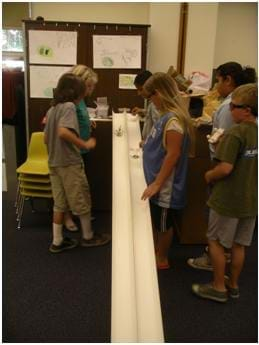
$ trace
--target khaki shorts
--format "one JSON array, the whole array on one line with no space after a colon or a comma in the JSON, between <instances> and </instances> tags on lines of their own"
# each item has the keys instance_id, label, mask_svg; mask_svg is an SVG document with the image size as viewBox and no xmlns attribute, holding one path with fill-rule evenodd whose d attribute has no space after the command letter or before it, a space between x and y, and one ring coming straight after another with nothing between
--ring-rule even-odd
<instances>
[{"instance_id":1,"label":"khaki shorts","mask_svg":"<svg viewBox=\"0 0 259 345\"><path fill-rule=\"evenodd\" d=\"M245 246L249 246L251 243L255 226L256 217L238 218L234 218L223 216L218 213L212 209L210 209L208 229L207 234L207 238L210 240L217 240L223 247L227 248L231 248L235 242L236 243Z\"/></svg>"},{"instance_id":2,"label":"khaki shorts","mask_svg":"<svg viewBox=\"0 0 259 345\"><path fill-rule=\"evenodd\" d=\"M89 187L87 179L84 170L83 164L79 164L65 167L50 168L50 177L54 202L54 212L65 212L71 210L73 214L77 215L81 215L91 212L91 199Z\"/></svg>"}]
</instances>

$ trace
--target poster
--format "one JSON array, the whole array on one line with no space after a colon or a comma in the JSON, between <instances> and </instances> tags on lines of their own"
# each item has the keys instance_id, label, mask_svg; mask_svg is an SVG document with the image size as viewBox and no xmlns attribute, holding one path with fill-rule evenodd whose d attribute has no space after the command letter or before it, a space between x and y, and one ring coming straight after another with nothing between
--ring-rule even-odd
<instances>
[{"instance_id":1,"label":"poster","mask_svg":"<svg viewBox=\"0 0 259 345\"><path fill-rule=\"evenodd\" d=\"M93 35L93 68L114 69L120 69L133 68L131 69L141 68L141 51L142 37L139 35Z\"/></svg>"},{"instance_id":2,"label":"poster","mask_svg":"<svg viewBox=\"0 0 259 345\"><path fill-rule=\"evenodd\" d=\"M77 63L77 32L73 31L51 31L33 30L29 30L29 63L42 64L74 65Z\"/></svg>"},{"instance_id":3,"label":"poster","mask_svg":"<svg viewBox=\"0 0 259 345\"><path fill-rule=\"evenodd\" d=\"M72 66L67 67L61 66L30 66L30 98L53 98L53 90L57 85L57 83L61 75L69 71Z\"/></svg>"},{"instance_id":4,"label":"poster","mask_svg":"<svg viewBox=\"0 0 259 345\"><path fill-rule=\"evenodd\" d=\"M119 74L119 89L136 89L135 85L134 84L135 76L136 78L137 74Z\"/></svg>"}]
</instances>

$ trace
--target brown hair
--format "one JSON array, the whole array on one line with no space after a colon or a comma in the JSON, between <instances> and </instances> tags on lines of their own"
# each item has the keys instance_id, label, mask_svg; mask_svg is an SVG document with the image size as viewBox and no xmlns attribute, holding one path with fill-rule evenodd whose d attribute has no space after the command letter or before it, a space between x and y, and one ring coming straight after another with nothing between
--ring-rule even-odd
<instances>
[{"instance_id":1,"label":"brown hair","mask_svg":"<svg viewBox=\"0 0 259 345\"><path fill-rule=\"evenodd\" d=\"M66 73L61 76L59 80L56 88L53 93L54 95L52 103L53 107L54 106L60 103L69 102L73 102L81 97L83 98L85 93L86 86L84 81L79 77L71 73Z\"/></svg>"}]
</instances>

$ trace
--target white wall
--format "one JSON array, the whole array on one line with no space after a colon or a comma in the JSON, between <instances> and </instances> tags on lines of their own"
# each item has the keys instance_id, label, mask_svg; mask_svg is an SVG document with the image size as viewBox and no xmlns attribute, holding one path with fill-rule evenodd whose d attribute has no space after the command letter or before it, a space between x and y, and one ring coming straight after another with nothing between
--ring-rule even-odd
<instances>
[{"instance_id":1,"label":"white wall","mask_svg":"<svg viewBox=\"0 0 259 345\"><path fill-rule=\"evenodd\" d=\"M211 76L213 66L216 35L216 29L218 10L218 3L189 3L186 46L185 64L184 75L187 76L193 71L201 71Z\"/></svg>"},{"instance_id":2,"label":"white wall","mask_svg":"<svg viewBox=\"0 0 259 345\"><path fill-rule=\"evenodd\" d=\"M184 75L186 76L193 71L198 70L211 75L212 69L225 62L232 60L238 61L242 64L249 64L257 68L257 3L217 3L189 3L185 65ZM89 2L81 3L64 3L32 2L32 19L42 15L46 20L119 23L140 24L150 24L148 46L147 68L153 72L160 71L166 71L170 65L177 66L178 35L179 31L180 3L167 2L125 3L93 3Z\"/></svg>"},{"instance_id":3,"label":"white wall","mask_svg":"<svg viewBox=\"0 0 259 345\"><path fill-rule=\"evenodd\" d=\"M95 3L87 2L83 3L69 2L66 3L62 2L58 3L36 2L32 2L32 16L34 20L38 16L43 16L45 20L88 22L122 23L139 24L149 24L149 3Z\"/></svg>"},{"instance_id":4,"label":"white wall","mask_svg":"<svg viewBox=\"0 0 259 345\"><path fill-rule=\"evenodd\" d=\"M230 61L236 61L244 65L250 65L257 69L258 54L257 56L258 45L257 11L257 3L220 3L219 6L215 47L215 51L214 66L215 68L221 64Z\"/></svg>"},{"instance_id":5,"label":"white wall","mask_svg":"<svg viewBox=\"0 0 259 345\"><path fill-rule=\"evenodd\" d=\"M148 64L148 68L153 72L161 71L166 73L170 65L177 66L178 35L179 33L180 3L150 3L150 21L151 26L149 34L149 49Z\"/></svg>"}]
</instances>

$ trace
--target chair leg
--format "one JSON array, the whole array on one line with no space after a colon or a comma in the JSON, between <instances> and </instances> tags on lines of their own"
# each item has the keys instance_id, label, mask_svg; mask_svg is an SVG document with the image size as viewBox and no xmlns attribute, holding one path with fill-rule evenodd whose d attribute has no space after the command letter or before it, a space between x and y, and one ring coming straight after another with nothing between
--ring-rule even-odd
<instances>
[{"instance_id":1,"label":"chair leg","mask_svg":"<svg viewBox=\"0 0 259 345\"><path fill-rule=\"evenodd\" d=\"M20 181L18 180L17 188L16 193L16 197L14 207L16 207L17 209L18 200L20 196Z\"/></svg>"},{"instance_id":2,"label":"chair leg","mask_svg":"<svg viewBox=\"0 0 259 345\"><path fill-rule=\"evenodd\" d=\"M22 217L23 213L24 206L25 196L22 196L21 199L21 203L19 211L17 221L18 219L18 222L17 229L20 230L21 226Z\"/></svg>"},{"instance_id":3,"label":"chair leg","mask_svg":"<svg viewBox=\"0 0 259 345\"><path fill-rule=\"evenodd\" d=\"M34 201L33 197L31 197L29 198L32 211L33 214L34 212L35 214L36 210L34 206Z\"/></svg>"},{"instance_id":4,"label":"chair leg","mask_svg":"<svg viewBox=\"0 0 259 345\"><path fill-rule=\"evenodd\" d=\"M21 200L22 195L21 197L21 192L20 190L18 195L16 209L16 214L18 214L20 206Z\"/></svg>"},{"instance_id":5,"label":"chair leg","mask_svg":"<svg viewBox=\"0 0 259 345\"><path fill-rule=\"evenodd\" d=\"M19 222L21 215L21 214L23 211L24 203L26 199L26 197L20 194L19 202L17 208L17 221Z\"/></svg>"}]
</instances>

